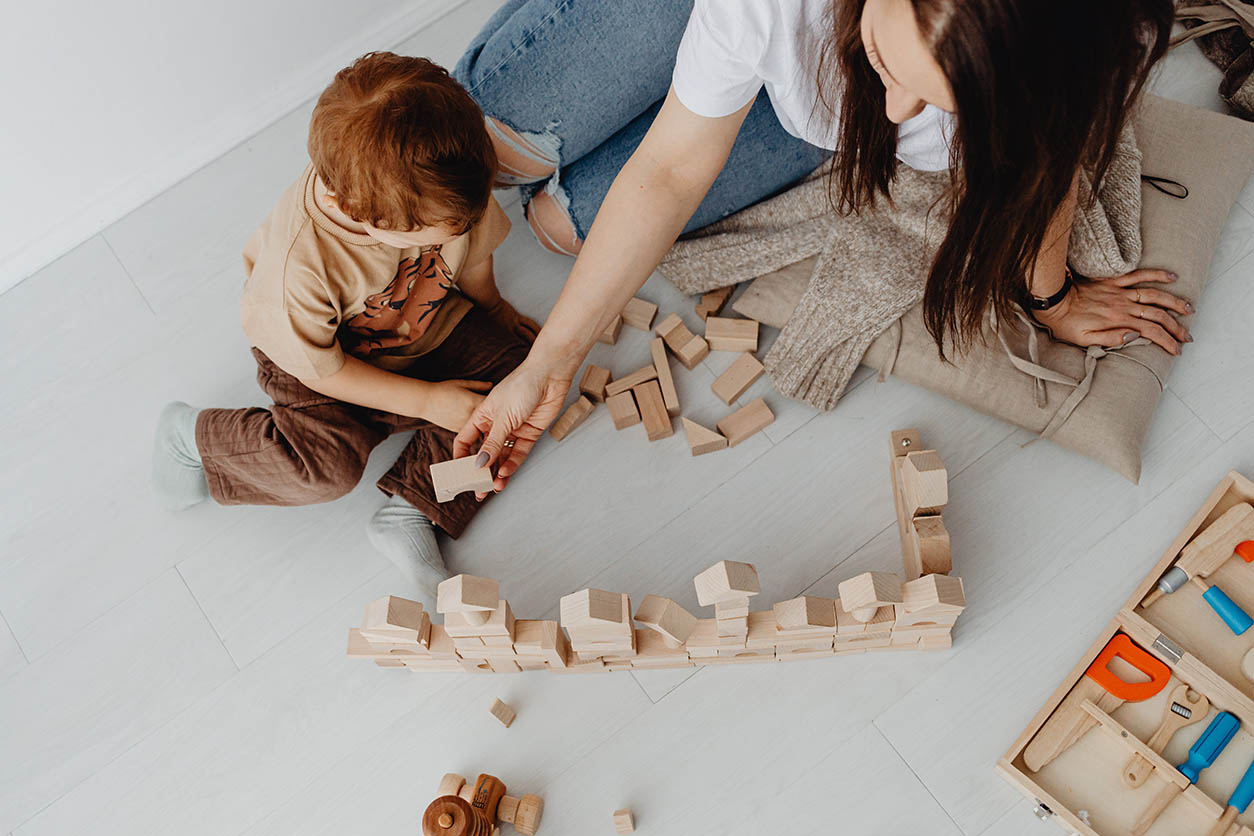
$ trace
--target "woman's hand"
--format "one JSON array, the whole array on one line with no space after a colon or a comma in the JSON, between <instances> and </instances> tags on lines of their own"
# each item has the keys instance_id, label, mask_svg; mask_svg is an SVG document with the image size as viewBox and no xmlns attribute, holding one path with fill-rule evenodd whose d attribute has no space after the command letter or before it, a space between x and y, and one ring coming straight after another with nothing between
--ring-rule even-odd
<instances>
[{"instance_id":1,"label":"woman's hand","mask_svg":"<svg viewBox=\"0 0 1254 836\"><path fill-rule=\"evenodd\" d=\"M1162 270L1142 269L1122 276L1106 279L1085 279L1077 277L1072 291L1051 310L1035 312L1035 317L1056 339L1084 347L1090 346L1117 347L1143 336L1173 355L1179 355L1182 343L1193 342L1190 333L1175 317L1194 314L1193 304L1161 289L1132 286L1144 283L1170 283L1176 281L1176 275Z\"/></svg>"},{"instance_id":2,"label":"woman's hand","mask_svg":"<svg viewBox=\"0 0 1254 836\"><path fill-rule=\"evenodd\" d=\"M484 394L492 388L492 383L488 381L458 380L448 380L428 384L430 388L425 391L420 410L420 417L452 432L456 432L464 426L474 411L485 398Z\"/></svg>"},{"instance_id":3,"label":"woman's hand","mask_svg":"<svg viewBox=\"0 0 1254 836\"><path fill-rule=\"evenodd\" d=\"M478 451L478 463L482 466L499 462L494 482L494 489L500 492L527 457L542 434L559 412L572 382L572 377L547 368L530 357L495 387L473 412L454 440L453 457L464 457ZM505 446L506 439L515 442L511 449Z\"/></svg>"}]
</instances>

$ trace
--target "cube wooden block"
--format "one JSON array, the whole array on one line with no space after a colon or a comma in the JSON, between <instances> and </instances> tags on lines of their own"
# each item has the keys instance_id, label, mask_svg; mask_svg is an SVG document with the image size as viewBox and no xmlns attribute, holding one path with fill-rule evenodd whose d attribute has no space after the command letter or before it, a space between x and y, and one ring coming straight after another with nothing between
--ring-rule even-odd
<instances>
[{"instance_id":1,"label":"cube wooden block","mask_svg":"<svg viewBox=\"0 0 1254 836\"><path fill-rule=\"evenodd\" d=\"M678 416L680 412L680 404L664 342L661 338L653 338L650 343L650 350L659 385L668 414L672 417Z\"/></svg>"},{"instance_id":2,"label":"cube wooden block","mask_svg":"<svg viewBox=\"0 0 1254 836\"><path fill-rule=\"evenodd\" d=\"M499 699L495 699L490 709L490 713L508 729L516 717L516 711L509 705Z\"/></svg>"},{"instance_id":3,"label":"cube wooden block","mask_svg":"<svg viewBox=\"0 0 1254 836\"><path fill-rule=\"evenodd\" d=\"M670 415L667 410L659 384L656 380L651 380L636 386L632 389L648 439L652 442L668 437L673 434L673 427Z\"/></svg>"},{"instance_id":4,"label":"cube wooden block","mask_svg":"<svg viewBox=\"0 0 1254 836\"><path fill-rule=\"evenodd\" d=\"M657 632L670 642L672 646L685 642L696 626L698 619L673 600L650 594L642 600L635 615L635 620Z\"/></svg>"},{"instance_id":5,"label":"cube wooden block","mask_svg":"<svg viewBox=\"0 0 1254 836\"><path fill-rule=\"evenodd\" d=\"M705 339L711 350L752 352L757 351L759 324L756 320L708 316L706 320Z\"/></svg>"},{"instance_id":6,"label":"cube wooden block","mask_svg":"<svg viewBox=\"0 0 1254 836\"><path fill-rule=\"evenodd\" d=\"M727 438L729 446L733 447L770 425L774 420L774 415L760 396L720 421L716 425L719 432Z\"/></svg>"},{"instance_id":7,"label":"cube wooden block","mask_svg":"<svg viewBox=\"0 0 1254 836\"><path fill-rule=\"evenodd\" d=\"M615 428L621 430L639 423L641 418L633 393L629 390L608 397L606 400Z\"/></svg>"},{"instance_id":8,"label":"cube wooden block","mask_svg":"<svg viewBox=\"0 0 1254 836\"><path fill-rule=\"evenodd\" d=\"M610 373L608 369L589 363L579 385L579 391L593 401L598 402L605 400L606 394L605 390L610 378Z\"/></svg>"},{"instance_id":9,"label":"cube wooden block","mask_svg":"<svg viewBox=\"0 0 1254 836\"><path fill-rule=\"evenodd\" d=\"M902 582L899 576L891 573L867 572L844 581L838 585L841 607L859 621L870 622L879 608L892 604L902 602Z\"/></svg>"},{"instance_id":10,"label":"cube wooden block","mask_svg":"<svg viewBox=\"0 0 1254 836\"><path fill-rule=\"evenodd\" d=\"M681 419L685 434L692 456L697 456L724 449L729 445L725 437L683 416Z\"/></svg>"},{"instance_id":11,"label":"cube wooden block","mask_svg":"<svg viewBox=\"0 0 1254 836\"><path fill-rule=\"evenodd\" d=\"M913 516L938 513L947 502L947 471L938 454L932 450L910 452L906 455L901 472L903 483L902 488L908 515Z\"/></svg>"},{"instance_id":12,"label":"cube wooden block","mask_svg":"<svg viewBox=\"0 0 1254 836\"><path fill-rule=\"evenodd\" d=\"M703 294L695 309L697 316L704 320L709 316L718 314L735 290L734 285L713 290Z\"/></svg>"},{"instance_id":13,"label":"cube wooden block","mask_svg":"<svg viewBox=\"0 0 1254 836\"><path fill-rule=\"evenodd\" d=\"M932 516L915 516L912 521L914 545L918 552L921 564L921 574L947 574L952 568L949 534L940 515Z\"/></svg>"},{"instance_id":14,"label":"cube wooden block","mask_svg":"<svg viewBox=\"0 0 1254 836\"><path fill-rule=\"evenodd\" d=\"M699 604L703 606L713 605L721 601L734 600L755 595L761 591L756 570L753 565L741 562L724 560L717 563L697 575L694 580Z\"/></svg>"},{"instance_id":15,"label":"cube wooden block","mask_svg":"<svg viewBox=\"0 0 1254 836\"><path fill-rule=\"evenodd\" d=\"M613 818L616 834L628 834L634 832L634 820L631 811L625 808L614 811Z\"/></svg>"},{"instance_id":16,"label":"cube wooden block","mask_svg":"<svg viewBox=\"0 0 1254 836\"><path fill-rule=\"evenodd\" d=\"M780 630L798 630L808 628L834 628L836 624L835 599L807 596L803 596L774 604L773 608L777 625Z\"/></svg>"},{"instance_id":17,"label":"cube wooden block","mask_svg":"<svg viewBox=\"0 0 1254 836\"><path fill-rule=\"evenodd\" d=\"M654 317L658 309L657 305L646 300L634 297L626 304L621 313L622 323L641 330L647 331L651 329Z\"/></svg>"},{"instance_id":18,"label":"cube wooden block","mask_svg":"<svg viewBox=\"0 0 1254 836\"><path fill-rule=\"evenodd\" d=\"M457 612L461 613L476 612L486 614L497 608L500 602L499 585L497 580L465 574L460 574L444 580L437 587L437 612L444 613Z\"/></svg>"},{"instance_id":19,"label":"cube wooden block","mask_svg":"<svg viewBox=\"0 0 1254 836\"><path fill-rule=\"evenodd\" d=\"M709 346L705 340L693 334L682 321L678 314L672 313L661 322L655 330L658 335L686 368L692 370L709 352Z\"/></svg>"},{"instance_id":20,"label":"cube wooden block","mask_svg":"<svg viewBox=\"0 0 1254 836\"><path fill-rule=\"evenodd\" d=\"M609 625L623 627L622 595L600 589L586 589L561 597L559 604L561 625L568 629L589 626L593 627Z\"/></svg>"},{"instance_id":21,"label":"cube wooden block","mask_svg":"<svg viewBox=\"0 0 1254 836\"><path fill-rule=\"evenodd\" d=\"M553 423L549 429L550 435L558 442L562 441L590 415L594 409L594 404L586 396L582 396L570 405Z\"/></svg>"},{"instance_id":22,"label":"cube wooden block","mask_svg":"<svg viewBox=\"0 0 1254 836\"><path fill-rule=\"evenodd\" d=\"M372 602L365 608L361 629L363 636L371 640L417 643L423 636L424 632L429 634L430 621L421 603L394 596L386 596Z\"/></svg>"},{"instance_id":23,"label":"cube wooden block","mask_svg":"<svg viewBox=\"0 0 1254 836\"><path fill-rule=\"evenodd\" d=\"M741 354L711 385L711 390L725 403L729 405L738 399L764 372L764 367L753 354L745 352Z\"/></svg>"},{"instance_id":24,"label":"cube wooden block","mask_svg":"<svg viewBox=\"0 0 1254 836\"><path fill-rule=\"evenodd\" d=\"M621 315L616 314L607 325L598 339L598 342L613 345L617 342L623 323Z\"/></svg>"},{"instance_id":25,"label":"cube wooden block","mask_svg":"<svg viewBox=\"0 0 1254 836\"><path fill-rule=\"evenodd\" d=\"M904 583L901 588L901 604L906 612L959 613L965 608L966 604L963 585L960 578L946 575L932 574Z\"/></svg>"},{"instance_id":26,"label":"cube wooden block","mask_svg":"<svg viewBox=\"0 0 1254 836\"><path fill-rule=\"evenodd\" d=\"M658 377L655 367L651 364L622 377L611 381L606 387L606 396L613 396L628 391L637 385Z\"/></svg>"},{"instance_id":27,"label":"cube wooden block","mask_svg":"<svg viewBox=\"0 0 1254 836\"><path fill-rule=\"evenodd\" d=\"M429 466L437 502L449 502L459 494L466 491L489 492L493 491L493 476L489 467L475 467L476 456L467 456L447 461L434 463Z\"/></svg>"}]
</instances>

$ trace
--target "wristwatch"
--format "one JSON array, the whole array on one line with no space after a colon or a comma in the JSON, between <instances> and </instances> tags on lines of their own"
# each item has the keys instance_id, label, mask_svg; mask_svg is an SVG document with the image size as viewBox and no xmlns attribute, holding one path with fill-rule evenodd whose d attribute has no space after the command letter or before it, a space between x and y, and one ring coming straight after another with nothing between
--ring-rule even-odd
<instances>
[{"instance_id":1,"label":"wristwatch","mask_svg":"<svg viewBox=\"0 0 1254 836\"><path fill-rule=\"evenodd\" d=\"M1074 283L1072 271L1066 266L1064 282L1060 289L1050 296L1042 298L1029 294L1029 306L1034 311L1043 311L1051 309L1062 301L1072 288Z\"/></svg>"}]
</instances>

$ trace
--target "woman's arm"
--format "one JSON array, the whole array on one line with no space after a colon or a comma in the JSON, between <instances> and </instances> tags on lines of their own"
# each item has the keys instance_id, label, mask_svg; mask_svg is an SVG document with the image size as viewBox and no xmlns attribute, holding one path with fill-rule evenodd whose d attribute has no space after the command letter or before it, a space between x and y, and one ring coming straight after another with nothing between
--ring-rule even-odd
<instances>
[{"instance_id":1,"label":"woman's arm","mask_svg":"<svg viewBox=\"0 0 1254 836\"><path fill-rule=\"evenodd\" d=\"M480 463L496 462L507 437L517 441L509 457L497 470L498 491L517 469L560 408L576 370L613 315L619 312L655 269L705 195L725 163L741 125L752 103L725 117L711 118L695 115L680 102L672 89L642 142L615 179L586 238L563 290L525 362L491 392L455 439L454 455L468 455L480 441Z\"/></svg>"}]
</instances>

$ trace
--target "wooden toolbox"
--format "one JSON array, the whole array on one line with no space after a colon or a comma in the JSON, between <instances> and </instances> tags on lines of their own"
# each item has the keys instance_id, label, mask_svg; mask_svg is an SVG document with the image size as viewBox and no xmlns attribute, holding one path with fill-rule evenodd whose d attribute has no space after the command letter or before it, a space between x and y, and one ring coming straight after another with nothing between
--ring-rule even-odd
<instances>
[{"instance_id":1,"label":"wooden toolbox","mask_svg":"<svg viewBox=\"0 0 1254 836\"><path fill-rule=\"evenodd\" d=\"M999 773L1038 803L1037 813L1070 831L1103 836L1254 836L1254 804L1241 811L1254 795L1254 634L1247 613L1254 614L1254 564L1254 501L1254 482L1233 471L1224 479L998 764Z\"/></svg>"}]
</instances>

